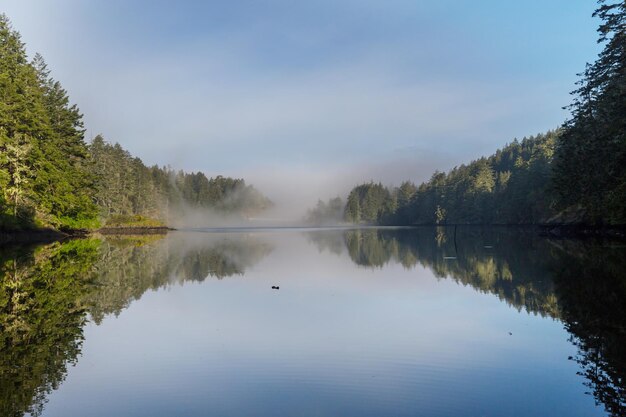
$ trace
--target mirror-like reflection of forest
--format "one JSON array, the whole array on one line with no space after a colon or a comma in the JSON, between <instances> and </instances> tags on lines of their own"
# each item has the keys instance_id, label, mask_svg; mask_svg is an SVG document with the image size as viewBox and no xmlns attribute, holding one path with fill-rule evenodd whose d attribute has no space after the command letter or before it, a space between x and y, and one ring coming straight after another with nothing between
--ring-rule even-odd
<instances>
[{"instance_id":1,"label":"mirror-like reflection of forest","mask_svg":"<svg viewBox=\"0 0 626 417\"><path fill-rule=\"evenodd\" d=\"M416 229L356 229L336 233L312 232L308 238L322 251L328 251L340 255L347 253L354 263L362 267L382 268L391 263L398 263L409 269L418 265L430 269L437 277L453 279L460 284L470 286L478 291L496 295L499 299L520 310L560 320L571 334L571 341L578 349L578 355L569 359L577 361L586 380L589 391L611 416L626 416L626 244L613 242L554 240L543 238L535 231L519 229L462 227L432 228L425 227Z\"/></svg>"},{"instance_id":2,"label":"mirror-like reflection of forest","mask_svg":"<svg viewBox=\"0 0 626 417\"><path fill-rule=\"evenodd\" d=\"M76 240L37 247L0 248L0 416L41 415L50 392L58 388L65 378L68 368L79 359L83 338L83 327L89 319L99 324L108 314L118 314L134 300L138 299L147 291L187 281L202 281L209 277L220 279L243 274L247 268L261 260L272 251L272 245L250 236L239 235L233 238L202 239L192 235L183 240L149 236L130 236L117 238Z\"/></svg>"},{"instance_id":3,"label":"mirror-like reflection of forest","mask_svg":"<svg viewBox=\"0 0 626 417\"><path fill-rule=\"evenodd\" d=\"M61 386L69 367L76 363L81 353L84 326L90 320L98 324L107 316L118 314L147 291L185 282L241 275L272 252L274 246L261 234L214 234L192 233L158 237L125 237L77 240L36 247L0 248L0 416L41 415L49 393ZM592 395L613 416L626 415L626 245L608 242L553 240L543 238L531 231L505 229L451 228L420 228L416 229L361 229L306 232L306 237L320 250L348 257L359 267L382 268L395 262L409 269L420 266L430 269L439 279L450 279L486 294L492 294L516 309L562 321L579 353L570 359L577 362Z\"/></svg>"}]
</instances>

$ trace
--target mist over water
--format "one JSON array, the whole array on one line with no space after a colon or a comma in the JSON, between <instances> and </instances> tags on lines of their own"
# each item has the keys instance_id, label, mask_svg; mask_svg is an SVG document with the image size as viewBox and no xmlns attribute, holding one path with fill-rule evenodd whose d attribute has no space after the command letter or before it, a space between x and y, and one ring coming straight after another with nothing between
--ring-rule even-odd
<instances>
[{"instance_id":1,"label":"mist over water","mask_svg":"<svg viewBox=\"0 0 626 417\"><path fill-rule=\"evenodd\" d=\"M436 170L444 170L466 161L455 160L454 156L443 151L430 151L418 148L408 147L381 155L376 159L353 159L346 155L346 161L341 164L332 163L313 165L304 163L295 165L288 163L271 166L260 166L247 170L227 173L228 175L241 176L265 195L274 203L273 207L255 216L254 222L263 225L304 225L303 220L308 210L314 207L319 200L326 201L331 198L340 197L344 202L351 189L358 184L373 181L388 186L397 186L402 182L408 180L418 184L429 179Z\"/></svg>"}]
</instances>

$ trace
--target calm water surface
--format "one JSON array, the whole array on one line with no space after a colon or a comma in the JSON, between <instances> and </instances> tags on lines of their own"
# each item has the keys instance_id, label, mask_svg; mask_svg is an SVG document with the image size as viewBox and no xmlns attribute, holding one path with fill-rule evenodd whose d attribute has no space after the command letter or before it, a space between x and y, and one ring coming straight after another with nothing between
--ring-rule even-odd
<instances>
[{"instance_id":1,"label":"calm water surface","mask_svg":"<svg viewBox=\"0 0 626 417\"><path fill-rule=\"evenodd\" d=\"M126 237L80 240L34 248L0 248L0 416L7 416L337 416L618 416L626 414L626 246L610 242L549 240L532 232L476 229L418 229L236 230L175 232L165 237Z\"/></svg>"}]
</instances>

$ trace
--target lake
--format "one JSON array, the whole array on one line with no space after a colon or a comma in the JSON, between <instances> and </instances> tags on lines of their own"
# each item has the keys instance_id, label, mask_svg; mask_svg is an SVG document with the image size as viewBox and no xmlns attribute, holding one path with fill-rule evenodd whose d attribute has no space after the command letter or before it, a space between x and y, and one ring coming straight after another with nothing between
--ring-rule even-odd
<instances>
[{"instance_id":1,"label":"lake","mask_svg":"<svg viewBox=\"0 0 626 417\"><path fill-rule=\"evenodd\" d=\"M626 414L626 244L612 241L547 239L532 230L497 228L423 228L303 229L213 229L173 232L166 236L124 236L76 240L40 246L0 248L0 416L88 417L133 416L620 416Z\"/></svg>"}]
</instances>

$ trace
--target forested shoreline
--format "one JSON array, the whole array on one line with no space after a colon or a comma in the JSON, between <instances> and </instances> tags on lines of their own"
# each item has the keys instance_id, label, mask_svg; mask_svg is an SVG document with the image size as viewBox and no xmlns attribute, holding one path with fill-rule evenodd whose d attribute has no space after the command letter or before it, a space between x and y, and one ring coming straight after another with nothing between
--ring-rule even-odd
<instances>
[{"instance_id":1,"label":"forested shoreline","mask_svg":"<svg viewBox=\"0 0 626 417\"><path fill-rule=\"evenodd\" d=\"M626 28L626 3L601 1L594 15L601 20L598 42L605 46L593 64L588 64L573 94L570 118L556 130L513 141L493 154L456 167L446 173L437 171L421 185L406 180L398 187L389 187L373 181L355 186L344 199L338 197L319 204L304 217L307 223L320 225L346 222L354 224L395 225L497 224L502 225L578 225L586 227L624 227L626 223ZM24 43L5 15L0 15L0 231L46 228L61 230L94 229L104 225L162 226L199 213L223 213L243 219L270 207L272 202L243 180L219 176L210 179L202 172L188 173L167 167L147 166L117 143L111 144L100 135L87 144L81 113L58 81L53 79L41 54L28 59Z\"/></svg>"},{"instance_id":2,"label":"forested shoreline","mask_svg":"<svg viewBox=\"0 0 626 417\"><path fill-rule=\"evenodd\" d=\"M559 132L555 131L513 142L489 157L477 159L468 164L456 167L447 173L435 172L430 179L418 186L408 180L395 188L386 187L382 184L372 182L356 186L348 195L344 213L346 221L353 223L382 224L388 225L449 224L536 224L545 223L557 213L554 207L554 197L550 187L551 163Z\"/></svg>"},{"instance_id":3,"label":"forested shoreline","mask_svg":"<svg viewBox=\"0 0 626 417\"><path fill-rule=\"evenodd\" d=\"M79 229L94 229L109 223L151 226L174 222L192 212L228 213L239 216L249 216L270 206L271 202L257 190L243 180L219 176L209 179L202 172L188 173L167 167L148 166L117 144L109 144L100 134L90 144L86 143L82 115L78 107L70 101L67 91L53 78L42 56L38 54L30 61L19 33L13 29L7 16L0 13L0 231L27 231L45 228L67 231Z\"/></svg>"},{"instance_id":4,"label":"forested shoreline","mask_svg":"<svg viewBox=\"0 0 626 417\"><path fill-rule=\"evenodd\" d=\"M436 171L429 180L417 186L408 180L399 187L386 187L379 183L371 182L355 186L348 195L344 211L344 222L392 225L445 224L529 224L574 225L588 227L626 227L626 3L622 1L610 2L599 0L599 6L593 16L601 20L598 43L605 45L594 64L588 64L572 94L574 98L568 108L572 115L559 129L513 142L491 155L457 167L446 173Z\"/></svg>"},{"instance_id":5,"label":"forested shoreline","mask_svg":"<svg viewBox=\"0 0 626 417\"><path fill-rule=\"evenodd\" d=\"M192 213L226 214L244 216L250 216L270 207L273 203L244 180L220 176L209 178L202 172L188 173L180 170L176 171L168 167L147 166L138 158L134 157L119 145L106 142L102 136L97 135L88 147L90 158L90 171L94 177L94 197L101 218L108 219L107 224L118 223L120 218L142 216L174 222Z\"/></svg>"}]
</instances>

